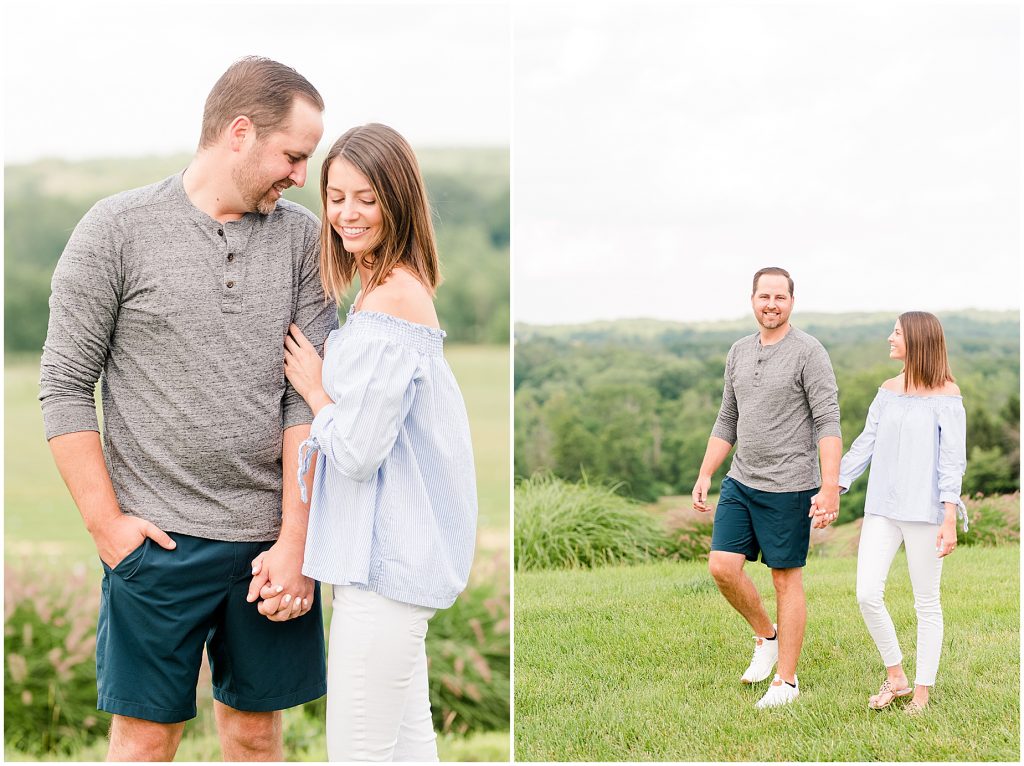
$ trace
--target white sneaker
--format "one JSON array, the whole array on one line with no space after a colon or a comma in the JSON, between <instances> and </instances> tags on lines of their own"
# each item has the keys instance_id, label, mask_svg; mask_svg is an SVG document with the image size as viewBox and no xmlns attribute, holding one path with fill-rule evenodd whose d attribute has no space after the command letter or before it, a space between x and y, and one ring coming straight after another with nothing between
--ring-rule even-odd
<instances>
[{"instance_id":1,"label":"white sneaker","mask_svg":"<svg viewBox=\"0 0 1024 766\"><path fill-rule=\"evenodd\" d=\"M799 695L799 689L798 678L794 674L794 681L797 683L795 688L784 682L778 674L776 674L768 690L760 700L755 704L755 708L761 709L785 705L794 701Z\"/></svg>"},{"instance_id":2,"label":"white sneaker","mask_svg":"<svg viewBox=\"0 0 1024 766\"><path fill-rule=\"evenodd\" d=\"M773 640L755 636L755 646L751 662L741 678L741 682L745 684L757 683L770 677L778 659L778 637L777 626L773 626L777 638Z\"/></svg>"}]
</instances>

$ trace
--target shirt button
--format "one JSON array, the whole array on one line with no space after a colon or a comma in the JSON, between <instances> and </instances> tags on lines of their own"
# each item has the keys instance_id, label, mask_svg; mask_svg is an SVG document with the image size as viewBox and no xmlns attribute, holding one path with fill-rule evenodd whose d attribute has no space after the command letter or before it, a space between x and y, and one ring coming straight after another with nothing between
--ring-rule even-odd
<instances>
[{"instance_id":1,"label":"shirt button","mask_svg":"<svg viewBox=\"0 0 1024 766\"><path fill-rule=\"evenodd\" d=\"M227 256L227 260L231 263L234 259L234 255L233 253L229 253Z\"/></svg>"},{"instance_id":2,"label":"shirt button","mask_svg":"<svg viewBox=\"0 0 1024 766\"><path fill-rule=\"evenodd\" d=\"M218 228L217 233L219 236L223 236L223 229L219 229Z\"/></svg>"},{"instance_id":3,"label":"shirt button","mask_svg":"<svg viewBox=\"0 0 1024 766\"><path fill-rule=\"evenodd\" d=\"M228 281L225 285L229 288L233 288L235 283L233 282L235 281Z\"/></svg>"}]
</instances>

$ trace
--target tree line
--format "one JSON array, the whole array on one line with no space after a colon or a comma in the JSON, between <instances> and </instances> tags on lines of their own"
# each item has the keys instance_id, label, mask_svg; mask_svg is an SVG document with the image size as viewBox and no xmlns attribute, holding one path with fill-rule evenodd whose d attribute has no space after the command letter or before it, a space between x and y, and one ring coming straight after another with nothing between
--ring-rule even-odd
<instances>
[{"instance_id":1,"label":"tree line","mask_svg":"<svg viewBox=\"0 0 1024 766\"><path fill-rule=\"evenodd\" d=\"M437 293L437 311L451 342L507 344L509 323L509 170L507 149L459 148L418 151L433 211L444 281ZM78 221L96 201L111 194L155 182L186 167L188 155L79 161L43 160L30 164L5 167L5 322L4 351L40 352L46 335L51 276L58 259ZM319 214L321 207L318 185L320 156L310 161L309 179L303 189L289 189L285 196Z\"/></svg>"},{"instance_id":2,"label":"tree line","mask_svg":"<svg viewBox=\"0 0 1024 766\"><path fill-rule=\"evenodd\" d=\"M515 350L515 473L520 479L545 470L567 480L582 479L618 484L622 493L644 500L691 492L720 403L726 354L733 341L754 331L753 321L699 325L675 325L641 321L561 327L517 326ZM1015 312L959 312L940 316L945 326L953 371L963 394L968 424L968 468L963 487L964 494L1013 492L1019 489L1019 315ZM888 360L887 338L895 317L885 314L794 316L794 324L818 337L829 352L839 385L844 448L848 448L863 428L867 410L882 381L899 373L899 363ZM843 521L862 516L867 481L863 479L843 498ZM711 491L717 492L729 461L716 475Z\"/></svg>"}]
</instances>

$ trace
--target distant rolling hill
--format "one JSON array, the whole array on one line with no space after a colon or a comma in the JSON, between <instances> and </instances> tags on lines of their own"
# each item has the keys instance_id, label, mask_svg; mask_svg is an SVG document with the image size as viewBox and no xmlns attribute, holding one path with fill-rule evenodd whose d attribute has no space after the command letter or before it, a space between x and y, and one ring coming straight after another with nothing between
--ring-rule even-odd
<instances>
[{"instance_id":1,"label":"distant rolling hill","mask_svg":"<svg viewBox=\"0 0 1024 766\"><path fill-rule=\"evenodd\" d=\"M438 290L438 312L451 341L507 343L509 320L509 152L507 147L429 147L416 149L432 205L445 283ZM48 313L47 302L53 269L75 225L96 201L112 194L156 182L187 167L191 154L129 158L104 158L78 161L51 159L5 166L4 234L5 324L4 350L38 352L45 336ZM310 160L305 188L290 188L284 196L319 214L321 207L319 187L320 166L331 143L325 139L322 150Z\"/></svg>"}]
</instances>

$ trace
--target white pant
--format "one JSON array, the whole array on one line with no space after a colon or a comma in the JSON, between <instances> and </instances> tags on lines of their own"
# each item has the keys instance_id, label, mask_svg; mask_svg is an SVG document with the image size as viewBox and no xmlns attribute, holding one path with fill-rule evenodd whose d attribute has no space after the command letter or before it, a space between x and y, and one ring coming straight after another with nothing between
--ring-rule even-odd
<instances>
[{"instance_id":1,"label":"white pant","mask_svg":"<svg viewBox=\"0 0 1024 766\"><path fill-rule=\"evenodd\" d=\"M905 548L918 622L917 645L916 685L933 686L939 662L943 637L943 620L940 601L940 584L942 559L937 557L936 540L941 526L924 522L897 521L881 516L865 514L859 542L856 592L861 611L870 634L877 646L886 668L902 663L902 655L894 626L883 600L885 582L894 557L902 542Z\"/></svg>"},{"instance_id":2,"label":"white pant","mask_svg":"<svg viewBox=\"0 0 1024 766\"><path fill-rule=\"evenodd\" d=\"M330 761L438 761L430 708L425 643L428 621L436 610L395 601L353 586L334 586L333 613L330 628L328 659L327 722L327 752Z\"/></svg>"}]
</instances>

